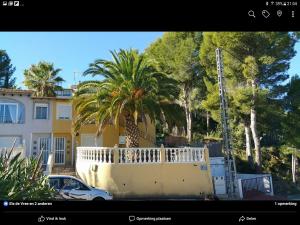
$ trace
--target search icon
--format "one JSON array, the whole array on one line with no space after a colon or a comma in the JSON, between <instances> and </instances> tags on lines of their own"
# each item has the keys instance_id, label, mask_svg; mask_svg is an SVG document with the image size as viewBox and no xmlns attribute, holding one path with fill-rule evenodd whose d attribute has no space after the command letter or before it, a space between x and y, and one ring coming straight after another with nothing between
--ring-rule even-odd
<instances>
[{"instance_id":1,"label":"search icon","mask_svg":"<svg viewBox=\"0 0 300 225\"><path fill-rule=\"evenodd\" d=\"M248 13L249 16L251 17L251 16L255 18L254 11L252 10L251 9Z\"/></svg>"}]
</instances>

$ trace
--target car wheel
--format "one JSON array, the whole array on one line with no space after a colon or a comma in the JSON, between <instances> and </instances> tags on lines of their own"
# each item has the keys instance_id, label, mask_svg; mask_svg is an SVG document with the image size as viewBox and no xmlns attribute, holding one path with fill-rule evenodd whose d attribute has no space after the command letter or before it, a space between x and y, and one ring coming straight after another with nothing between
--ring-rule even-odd
<instances>
[{"instance_id":1,"label":"car wheel","mask_svg":"<svg viewBox=\"0 0 300 225\"><path fill-rule=\"evenodd\" d=\"M101 197L97 197L92 200L94 201L104 201L105 199Z\"/></svg>"}]
</instances>

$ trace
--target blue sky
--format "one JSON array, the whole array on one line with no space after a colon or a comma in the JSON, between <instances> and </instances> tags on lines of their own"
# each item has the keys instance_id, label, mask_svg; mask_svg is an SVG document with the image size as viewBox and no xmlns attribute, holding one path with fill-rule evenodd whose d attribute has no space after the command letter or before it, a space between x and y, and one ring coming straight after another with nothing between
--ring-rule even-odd
<instances>
[{"instance_id":1,"label":"blue sky","mask_svg":"<svg viewBox=\"0 0 300 225\"><path fill-rule=\"evenodd\" d=\"M14 75L17 77L17 86L24 88L22 83L23 79L23 71L31 65L37 63L42 60L54 63L55 67L63 69L60 74L66 81L62 86L67 87L74 83L74 72L76 72L75 77L76 84L79 80L90 79L89 77L84 78L79 75L88 68L88 64L97 59L111 59L109 50L124 48L134 48L142 51L160 36L162 36L162 32L0 32L0 49L6 50L10 57L14 66L16 66L16 71ZM292 59L289 74L291 75L300 74L300 43L297 43L296 48L298 54Z\"/></svg>"},{"instance_id":2,"label":"blue sky","mask_svg":"<svg viewBox=\"0 0 300 225\"><path fill-rule=\"evenodd\" d=\"M78 72L75 77L76 81L80 80L89 79L89 77L83 78L80 74L88 68L88 65L96 59L112 59L109 50L117 50L121 48L134 48L143 51L151 43L163 34L162 32L2 32L0 35L0 49L6 50L10 58L12 63L17 68L14 74L17 78L17 85L24 88L22 83L23 79L23 73L25 69L30 67L30 65L35 64L42 60L54 63L55 68L61 68L60 76L61 76L67 81L63 83L63 87L68 87L74 83L74 72Z\"/></svg>"}]
</instances>

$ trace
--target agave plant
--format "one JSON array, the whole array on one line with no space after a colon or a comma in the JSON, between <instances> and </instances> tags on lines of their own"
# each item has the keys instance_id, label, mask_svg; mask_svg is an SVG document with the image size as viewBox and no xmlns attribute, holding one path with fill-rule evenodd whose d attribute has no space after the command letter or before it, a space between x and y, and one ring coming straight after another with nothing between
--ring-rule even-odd
<instances>
[{"instance_id":1,"label":"agave plant","mask_svg":"<svg viewBox=\"0 0 300 225\"><path fill-rule=\"evenodd\" d=\"M54 189L50 188L47 178L43 173L41 166L41 153L38 158L21 158L19 153L14 156L12 154L14 147L12 147L9 152L5 152L4 154L0 155L0 199L2 200L6 199L13 200L40 200L53 199L55 195Z\"/></svg>"}]
</instances>

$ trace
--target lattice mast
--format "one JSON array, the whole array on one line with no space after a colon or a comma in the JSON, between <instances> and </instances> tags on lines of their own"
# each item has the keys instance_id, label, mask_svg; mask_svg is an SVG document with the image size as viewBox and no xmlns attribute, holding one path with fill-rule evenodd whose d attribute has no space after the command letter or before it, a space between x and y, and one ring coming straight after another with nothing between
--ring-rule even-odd
<instances>
[{"instance_id":1,"label":"lattice mast","mask_svg":"<svg viewBox=\"0 0 300 225\"><path fill-rule=\"evenodd\" d=\"M229 124L228 109L228 105L226 95L225 81L224 77L223 68L223 62L221 49L217 48L216 51L216 60L217 64L218 82L219 88L221 119L223 137L223 141L225 153L225 171L226 187L229 198L235 198L237 193L236 172L236 168L231 141L231 134Z\"/></svg>"}]
</instances>

